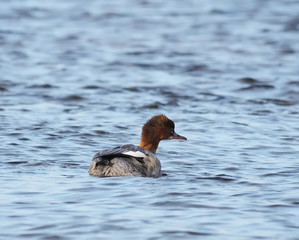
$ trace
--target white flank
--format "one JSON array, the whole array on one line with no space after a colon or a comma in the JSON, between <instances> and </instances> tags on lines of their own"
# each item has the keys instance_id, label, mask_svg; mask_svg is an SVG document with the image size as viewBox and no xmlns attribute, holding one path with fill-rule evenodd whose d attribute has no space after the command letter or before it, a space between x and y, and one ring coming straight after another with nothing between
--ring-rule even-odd
<instances>
[{"instance_id":1,"label":"white flank","mask_svg":"<svg viewBox=\"0 0 299 240\"><path fill-rule=\"evenodd\" d=\"M126 151L128 152L123 152L124 155L126 155L134 157L143 158L147 156L143 153L139 151L134 152L136 151Z\"/></svg>"}]
</instances>

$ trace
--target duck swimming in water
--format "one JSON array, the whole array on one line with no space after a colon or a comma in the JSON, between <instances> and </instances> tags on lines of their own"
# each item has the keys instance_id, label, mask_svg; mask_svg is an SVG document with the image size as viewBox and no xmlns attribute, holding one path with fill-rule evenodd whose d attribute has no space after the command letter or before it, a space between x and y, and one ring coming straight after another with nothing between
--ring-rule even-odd
<instances>
[{"instance_id":1,"label":"duck swimming in water","mask_svg":"<svg viewBox=\"0 0 299 240\"><path fill-rule=\"evenodd\" d=\"M164 115L156 115L146 122L143 127L141 137L140 146L137 146L130 144L125 145L114 148L101 151L95 154L90 165L89 171L89 175L102 177L111 176L131 176L154 177L161 177L161 166L160 162L156 156L156 151L161 140L174 139L178 139L187 140L187 138L176 134L174 130L175 126L173 121L169 119Z\"/></svg>"}]
</instances>

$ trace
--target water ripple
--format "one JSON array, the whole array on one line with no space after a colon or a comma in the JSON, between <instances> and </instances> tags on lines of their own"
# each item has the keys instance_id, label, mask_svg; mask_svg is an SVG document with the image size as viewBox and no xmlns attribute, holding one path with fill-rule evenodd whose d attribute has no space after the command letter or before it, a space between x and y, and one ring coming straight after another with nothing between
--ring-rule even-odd
<instances>
[{"instance_id":1,"label":"water ripple","mask_svg":"<svg viewBox=\"0 0 299 240\"><path fill-rule=\"evenodd\" d=\"M195 239L199 238L222 239L298 239L299 194L298 131L298 94L299 90L298 67L298 1L244 1L238 4L228 0L218 1L130 1L126 0L104 1L44 1L29 0L25 1L5 1L0 10L1 27L0 34L1 55L0 98L0 154L3 163L0 168L1 239ZM128 143L139 144L142 126L154 114L165 114L175 121L175 131L187 137L188 141L161 141L157 153L162 165L162 177L157 179L128 177L97 178L87 175L91 158L97 151Z\"/></svg>"}]
</instances>

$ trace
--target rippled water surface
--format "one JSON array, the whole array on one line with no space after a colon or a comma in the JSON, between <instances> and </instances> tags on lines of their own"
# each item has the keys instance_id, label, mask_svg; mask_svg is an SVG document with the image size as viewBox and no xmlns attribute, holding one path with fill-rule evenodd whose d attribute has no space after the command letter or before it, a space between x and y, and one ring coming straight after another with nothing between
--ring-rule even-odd
<instances>
[{"instance_id":1,"label":"rippled water surface","mask_svg":"<svg viewBox=\"0 0 299 240\"><path fill-rule=\"evenodd\" d=\"M299 0L247 1L228 0L216 1L205 0L165 1L155 0L73 1L3 0L1 4L0 15L0 211L0 239L258 239L299 239L299 4ZM162 164L164 176L158 179L134 177L97 178L88 176L88 169L92 157L97 151L127 143L139 144L142 124L152 115L164 113L176 123L176 131L187 137L188 141L161 141L157 154Z\"/></svg>"}]
</instances>

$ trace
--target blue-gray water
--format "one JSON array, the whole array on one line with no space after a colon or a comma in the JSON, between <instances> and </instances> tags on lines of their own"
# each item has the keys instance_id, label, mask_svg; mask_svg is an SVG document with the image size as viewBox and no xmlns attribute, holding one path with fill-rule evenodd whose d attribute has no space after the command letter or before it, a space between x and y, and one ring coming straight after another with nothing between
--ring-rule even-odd
<instances>
[{"instance_id":1,"label":"blue-gray water","mask_svg":"<svg viewBox=\"0 0 299 240\"><path fill-rule=\"evenodd\" d=\"M76 1L2 0L0 11L0 239L9 239L238 239L299 239L299 4L299 0L254 0L250 1L228 0L175 0L171 1L153 0ZM139 144L141 127L149 117L163 112L176 123L176 131L188 138L188 142L176 140L161 142L157 153L165 176L157 179L133 177L105 178L89 177L88 169L92 156L99 150L129 143Z\"/></svg>"}]
</instances>

